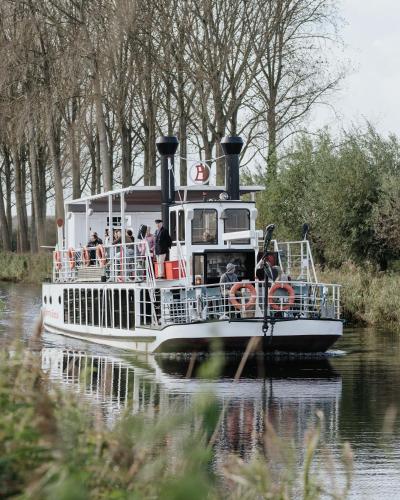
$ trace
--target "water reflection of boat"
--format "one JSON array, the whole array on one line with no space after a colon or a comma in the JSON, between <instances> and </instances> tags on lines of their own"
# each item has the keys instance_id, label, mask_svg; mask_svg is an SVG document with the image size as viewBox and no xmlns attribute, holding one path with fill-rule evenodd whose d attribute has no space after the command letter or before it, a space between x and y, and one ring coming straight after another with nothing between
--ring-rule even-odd
<instances>
[{"instance_id":1,"label":"water reflection of boat","mask_svg":"<svg viewBox=\"0 0 400 500\"><path fill-rule=\"evenodd\" d=\"M234 451L247 456L255 451L264 428L264 415L268 418L280 434L302 438L317 409L322 410L326 417L326 439L333 440L337 431L339 408L342 386L340 375L333 370L328 360L307 360L267 361L256 358L249 360L239 381L232 382L239 360L236 358L227 358L220 377L214 381L197 377L198 369L204 361L199 359L195 364L192 377L186 378L190 359L143 357L136 356L126 359L104 355L90 355L82 351L63 349L47 348L42 350L42 367L52 379L79 392L86 399L100 406L107 421L112 422L122 410L133 412L146 411L150 414L167 412L173 408L184 408L189 406L196 395L213 393L225 412L217 447L221 452Z\"/></svg>"}]
</instances>

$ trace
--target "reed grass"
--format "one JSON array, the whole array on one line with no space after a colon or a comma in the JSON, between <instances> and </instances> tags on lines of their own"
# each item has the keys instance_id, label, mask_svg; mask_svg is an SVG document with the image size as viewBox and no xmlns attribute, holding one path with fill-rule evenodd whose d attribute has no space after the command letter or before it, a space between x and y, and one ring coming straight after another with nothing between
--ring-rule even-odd
<instances>
[{"instance_id":1,"label":"reed grass","mask_svg":"<svg viewBox=\"0 0 400 500\"><path fill-rule=\"evenodd\" d=\"M372 265L357 266L352 263L346 263L341 268L328 270L319 273L319 279L324 282L338 283L342 285L341 294L342 311L344 318L351 322L377 326L386 326L400 328L400 272L379 272Z\"/></svg>"},{"instance_id":2,"label":"reed grass","mask_svg":"<svg viewBox=\"0 0 400 500\"><path fill-rule=\"evenodd\" d=\"M43 282L43 280L51 275L52 267L51 255L47 253L29 254L21 254L10 252L6 252L0 251L0 281L19 282L34 284L39 284Z\"/></svg>"},{"instance_id":3,"label":"reed grass","mask_svg":"<svg viewBox=\"0 0 400 500\"><path fill-rule=\"evenodd\" d=\"M136 499L146 498L179 499L248 499L259 498L278 499L303 498L307 500L319 498L327 494L334 498L345 498L350 488L350 480L337 490L327 492L324 479L314 471L323 417L319 415L316 427L309 430L306 439L303 472L299 471L299 465L293 440L284 440L277 435L269 422L265 422L265 431L258 437L264 452L257 453L254 459L247 463L235 455L229 456L218 469L214 460L215 446L213 442L219 425L220 410L212 394L198 398L186 411L174 409L169 413L156 416L125 414L110 427L104 421L103 417L78 399L77 395L64 391L57 385L50 382L40 370L40 355L13 346L12 350L4 348L0 356L0 497L16 497L26 499ZM346 474L351 477L351 453L347 453ZM214 369L212 362L206 370L209 377Z\"/></svg>"}]
</instances>

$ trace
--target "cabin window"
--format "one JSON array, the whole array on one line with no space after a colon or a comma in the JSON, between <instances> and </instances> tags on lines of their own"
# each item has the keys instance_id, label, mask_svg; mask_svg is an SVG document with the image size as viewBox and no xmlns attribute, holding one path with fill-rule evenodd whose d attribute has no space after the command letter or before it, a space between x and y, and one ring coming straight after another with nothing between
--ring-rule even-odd
<instances>
[{"instance_id":1,"label":"cabin window","mask_svg":"<svg viewBox=\"0 0 400 500\"><path fill-rule=\"evenodd\" d=\"M86 289L82 289L80 290L81 298L81 323L82 325L86 325Z\"/></svg>"},{"instance_id":2,"label":"cabin window","mask_svg":"<svg viewBox=\"0 0 400 500\"><path fill-rule=\"evenodd\" d=\"M80 322L80 304L79 289L74 289L74 318L75 316L74 322L75 324L79 324Z\"/></svg>"},{"instance_id":3,"label":"cabin window","mask_svg":"<svg viewBox=\"0 0 400 500\"><path fill-rule=\"evenodd\" d=\"M73 324L74 322L74 299L73 295L74 291L73 289L69 289L69 323Z\"/></svg>"},{"instance_id":4,"label":"cabin window","mask_svg":"<svg viewBox=\"0 0 400 500\"><path fill-rule=\"evenodd\" d=\"M107 291L107 326L108 328L112 328L113 327L112 320L113 312L112 314L113 309L112 298L112 291L113 290L109 289Z\"/></svg>"},{"instance_id":5,"label":"cabin window","mask_svg":"<svg viewBox=\"0 0 400 500\"><path fill-rule=\"evenodd\" d=\"M182 243L186 242L185 241L185 215L184 210L179 210L178 213L178 240Z\"/></svg>"},{"instance_id":6,"label":"cabin window","mask_svg":"<svg viewBox=\"0 0 400 500\"><path fill-rule=\"evenodd\" d=\"M247 209L225 209L220 217L224 219L224 232L227 233L242 231L246 231L250 229L250 211ZM232 244L250 244L250 239L242 239L240 240L232 240ZM224 243L227 244L227 242Z\"/></svg>"},{"instance_id":7,"label":"cabin window","mask_svg":"<svg viewBox=\"0 0 400 500\"><path fill-rule=\"evenodd\" d=\"M114 316L114 328L119 328L121 327L120 322L120 299L119 290L114 290L114 302L113 306Z\"/></svg>"},{"instance_id":8,"label":"cabin window","mask_svg":"<svg viewBox=\"0 0 400 500\"><path fill-rule=\"evenodd\" d=\"M195 209L192 224L192 245L214 245L218 243L217 216L217 210L213 209Z\"/></svg>"},{"instance_id":9,"label":"cabin window","mask_svg":"<svg viewBox=\"0 0 400 500\"><path fill-rule=\"evenodd\" d=\"M99 301L98 309L98 313L99 317L98 321L98 325L105 327L106 326L106 322L105 315L106 317L105 297L105 293L103 289L102 288L99 292L98 296L99 298L98 303Z\"/></svg>"},{"instance_id":10,"label":"cabin window","mask_svg":"<svg viewBox=\"0 0 400 500\"><path fill-rule=\"evenodd\" d=\"M92 291L93 290L89 289L87 291L87 324L90 326L94 325L93 324L93 308L92 295Z\"/></svg>"},{"instance_id":11,"label":"cabin window","mask_svg":"<svg viewBox=\"0 0 400 500\"><path fill-rule=\"evenodd\" d=\"M254 251L230 251L210 251L205 253L205 269L206 273L205 280L206 284L218 283L222 274L226 271L226 267L228 263L233 263L236 267L235 271L239 280L247 279L254 280L255 255Z\"/></svg>"},{"instance_id":12,"label":"cabin window","mask_svg":"<svg viewBox=\"0 0 400 500\"><path fill-rule=\"evenodd\" d=\"M94 326L99 326L99 294L97 289L94 289L93 292L93 306L94 322Z\"/></svg>"},{"instance_id":13,"label":"cabin window","mask_svg":"<svg viewBox=\"0 0 400 500\"><path fill-rule=\"evenodd\" d=\"M66 289L65 288L63 292L64 310L64 323L68 324L68 290Z\"/></svg>"},{"instance_id":14,"label":"cabin window","mask_svg":"<svg viewBox=\"0 0 400 500\"><path fill-rule=\"evenodd\" d=\"M121 308L121 328L126 329L127 329L128 320L127 319L128 310L127 305L127 297L126 290L121 290L121 302L120 300Z\"/></svg>"},{"instance_id":15,"label":"cabin window","mask_svg":"<svg viewBox=\"0 0 400 500\"><path fill-rule=\"evenodd\" d=\"M128 294L128 301L129 321L129 329L133 329L135 325L135 306L134 291L129 289Z\"/></svg>"},{"instance_id":16,"label":"cabin window","mask_svg":"<svg viewBox=\"0 0 400 500\"><path fill-rule=\"evenodd\" d=\"M171 211L170 214L170 227L169 229L171 238L173 242L176 241L177 237L176 226L176 213L175 211Z\"/></svg>"}]
</instances>

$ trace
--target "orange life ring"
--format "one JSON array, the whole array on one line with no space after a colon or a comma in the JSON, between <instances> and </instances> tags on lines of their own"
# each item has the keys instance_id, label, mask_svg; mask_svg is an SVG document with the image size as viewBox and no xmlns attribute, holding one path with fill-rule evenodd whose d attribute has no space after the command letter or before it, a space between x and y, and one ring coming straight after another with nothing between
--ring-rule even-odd
<instances>
[{"instance_id":1,"label":"orange life ring","mask_svg":"<svg viewBox=\"0 0 400 500\"><path fill-rule=\"evenodd\" d=\"M74 269L76 264L75 259L75 250L71 247L70 247L67 252L67 253L69 264L70 271Z\"/></svg>"},{"instance_id":2,"label":"orange life ring","mask_svg":"<svg viewBox=\"0 0 400 500\"><path fill-rule=\"evenodd\" d=\"M90 257L89 252L87 248L88 247L83 247L82 252L82 262L85 267L88 267L90 264Z\"/></svg>"},{"instance_id":3,"label":"orange life ring","mask_svg":"<svg viewBox=\"0 0 400 500\"><path fill-rule=\"evenodd\" d=\"M257 299L257 295L256 290L252 284L248 283L237 283L230 289L229 296L229 300L234 307L238 310L242 310L242 307L246 310L250 309L255 304ZM250 293L250 298L248 302L244 306L238 301L236 297L236 293L242 289L247 289Z\"/></svg>"},{"instance_id":4,"label":"orange life ring","mask_svg":"<svg viewBox=\"0 0 400 500\"><path fill-rule=\"evenodd\" d=\"M96 246L96 257L98 260L101 268L105 267L106 263L106 257L105 250L103 246L103 245L100 244Z\"/></svg>"},{"instance_id":5,"label":"orange life ring","mask_svg":"<svg viewBox=\"0 0 400 500\"><path fill-rule=\"evenodd\" d=\"M55 266L58 271L62 269L61 254L59 250L58 250L54 252L54 256Z\"/></svg>"},{"instance_id":6,"label":"orange life ring","mask_svg":"<svg viewBox=\"0 0 400 500\"><path fill-rule=\"evenodd\" d=\"M268 301L272 309L280 311L281 310L289 310L290 306L294 304L295 298L295 293L293 287L287 283L275 283L271 288L269 292ZM279 289L285 290L288 294L288 302L284 304L278 303L273 300L275 299L274 294Z\"/></svg>"}]
</instances>

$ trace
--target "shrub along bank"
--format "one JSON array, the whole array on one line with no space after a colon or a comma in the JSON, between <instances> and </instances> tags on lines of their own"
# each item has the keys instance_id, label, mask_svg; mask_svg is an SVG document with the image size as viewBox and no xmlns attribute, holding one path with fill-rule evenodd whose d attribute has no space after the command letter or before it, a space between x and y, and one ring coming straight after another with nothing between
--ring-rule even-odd
<instances>
[{"instance_id":1,"label":"shrub along bank","mask_svg":"<svg viewBox=\"0 0 400 500\"><path fill-rule=\"evenodd\" d=\"M46 277L50 276L52 267L51 256L49 253L30 254L21 254L9 252L0 252L0 281L32 283L38 284L42 282Z\"/></svg>"},{"instance_id":2,"label":"shrub along bank","mask_svg":"<svg viewBox=\"0 0 400 500\"><path fill-rule=\"evenodd\" d=\"M400 327L400 273L396 272L379 272L371 266L359 267L351 263L347 263L339 269L326 270L323 272L319 272L319 280L325 282L334 283L338 283L342 285L341 292L342 313L345 319L353 323L359 323L380 326Z\"/></svg>"}]
</instances>

